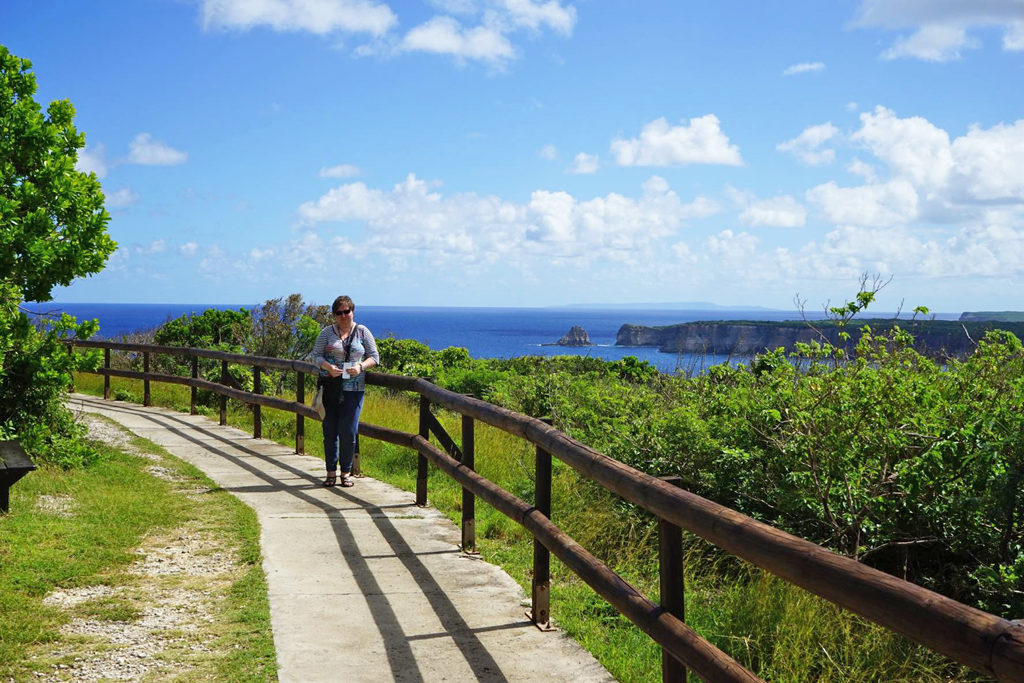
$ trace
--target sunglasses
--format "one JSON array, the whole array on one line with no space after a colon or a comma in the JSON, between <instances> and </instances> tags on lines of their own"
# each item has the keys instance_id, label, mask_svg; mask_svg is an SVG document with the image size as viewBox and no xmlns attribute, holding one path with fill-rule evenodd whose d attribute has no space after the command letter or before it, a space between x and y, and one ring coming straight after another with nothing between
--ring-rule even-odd
<instances>
[{"instance_id":1,"label":"sunglasses","mask_svg":"<svg viewBox=\"0 0 1024 683\"><path fill-rule=\"evenodd\" d=\"M340 309L334 311L334 315L337 316L350 314L353 311L350 309Z\"/></svg>"}]
</instances>

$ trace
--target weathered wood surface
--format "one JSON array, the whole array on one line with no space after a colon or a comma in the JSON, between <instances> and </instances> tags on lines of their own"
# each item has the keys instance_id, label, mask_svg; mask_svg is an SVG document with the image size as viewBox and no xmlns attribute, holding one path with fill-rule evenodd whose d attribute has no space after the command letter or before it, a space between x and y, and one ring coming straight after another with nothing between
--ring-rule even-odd
<instances>
[{"instance_id":1,"label":"weathered wood surface","mask_svg":"<svg viewBox=\"0 0 1024 683\"><path fill-rule=\"evenodd\" d=\"M149 373L111 368L100 368L93 372L97 374L134 379L148 379L155 381L184 385L207 390L249 404L256 404L286 411L319 420L319 416L312 407L295 401L289 401L275 397L245 391L207 380L160 373Z\"/></svg>"},{"instance_id":2,"label":"weathered wood surface","mask_svg":"<svg viewBox=\"0 0 1024 683\"><path fill-rule=\"evenodd\" d=\"M680 660L685 662L705 681L761 681L728 655L709 643L684 623L651 601L598 560L553 523L538 509L499 487L456 460L421 436L362 423L359 434L413 449L430 460L462 486L506 516L525 528L574 572L620 612Z\"/></svg>"},{"instance_id":3,"label":"weathered wood surface","mask_svg":"<svg viewBox=\"0 0 1024 683\"><path fill-rule=\"evenodd\" d=\"M421 379L413 379L414 390L434 402L523 438L547 450L580 473L639 506L792 583L970 667L1005 681L1024 681L1024 644L1019 639L1019 625L867 566L672 485L608 457L572 439L542 421L467 396L455 394ZM406 390L408 377L397 383L392 377L370 374L373 383Z\"/></svg>"}]
</instances>

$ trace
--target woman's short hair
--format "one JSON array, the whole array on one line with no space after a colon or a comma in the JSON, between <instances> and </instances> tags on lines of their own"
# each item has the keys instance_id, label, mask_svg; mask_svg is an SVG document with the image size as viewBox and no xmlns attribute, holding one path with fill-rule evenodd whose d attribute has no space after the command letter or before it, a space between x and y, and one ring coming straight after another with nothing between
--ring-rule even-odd
<instances>
[{"instance_id":1,"label":"woman's short hair","mask_svg":"<svg viewBox=\"0 0 1024 683\"><path fill-rule=\"evenodd\" d=\"M332 314L339 309L339 305L343 305L354 312L355 308L355 305L353 301L349 296L341 295L336 298L333 303L331 309Z\"/></svg>"}]
</instances>

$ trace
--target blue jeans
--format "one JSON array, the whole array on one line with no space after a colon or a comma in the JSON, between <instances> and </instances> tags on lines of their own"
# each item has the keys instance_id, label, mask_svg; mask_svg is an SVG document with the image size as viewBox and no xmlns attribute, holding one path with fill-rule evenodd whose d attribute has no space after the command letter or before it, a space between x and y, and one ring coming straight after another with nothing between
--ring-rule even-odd
<instances>
[{"instance_id":1,"label":"blue jeans","mask_svg":"<svg viewBox=\"0 0 1024 683\"><path fill-rule=\"evenodd\" d=\"M342 403L328 403L325 416L322 422L326 468L327 472L333 472L339 464L341 473L348 473L352 470L359 419L365 391L342 391Z\"/></svg>"}]
</instances>

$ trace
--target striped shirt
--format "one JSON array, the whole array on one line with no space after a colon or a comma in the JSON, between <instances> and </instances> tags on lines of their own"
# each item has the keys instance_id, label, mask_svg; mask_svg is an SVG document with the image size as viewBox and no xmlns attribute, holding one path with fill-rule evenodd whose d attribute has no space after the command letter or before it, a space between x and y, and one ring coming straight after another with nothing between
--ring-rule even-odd
<instances>
[{"instance_id":1,"label":"striped shirt","mask_svg":"<svg viewBox=\"0 0 1024 683\"><path fill-rule=\"evenodd\" d=\"M355 329L350 333L351 340L346 353L345 342L338 334L334 325L329 325L321 330L311 353L311 360L319 367L325 360L334 365L341 367L344 362L360 362L367 358L372 358L379 364L379 354L375 340L371 332L364 325L356 325ZM345 377L343 383L343 389L347 391L361 391L365 389L365 376L362 372L354 378ZM327 372L321 371L321 376L326 376Z\"/></svg>"}]
</instances>

